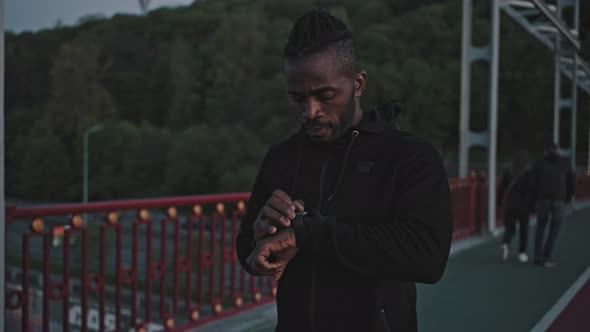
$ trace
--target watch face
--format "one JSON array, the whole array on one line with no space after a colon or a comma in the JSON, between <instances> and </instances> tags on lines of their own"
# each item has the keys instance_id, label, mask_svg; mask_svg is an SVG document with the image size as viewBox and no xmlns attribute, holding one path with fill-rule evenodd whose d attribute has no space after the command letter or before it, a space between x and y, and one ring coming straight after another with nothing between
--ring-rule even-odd
<instances>
[{"instance_id":1,"label":"watch face","mask_svg":"<svg viewBox=\"0 0 590 332\"><path fill-rule=\"evenodd\" d=\"M304 219L307 214L307 212L298 212L292 222L293 227L302 226L304 225Z\"/></svg>"}]
</instances>

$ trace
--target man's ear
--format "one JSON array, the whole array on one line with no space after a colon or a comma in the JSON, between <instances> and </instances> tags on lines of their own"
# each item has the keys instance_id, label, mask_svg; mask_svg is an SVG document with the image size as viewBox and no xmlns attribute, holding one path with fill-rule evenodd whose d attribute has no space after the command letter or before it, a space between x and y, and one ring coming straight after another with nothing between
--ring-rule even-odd
<instances>
[{"instance_id":1,"label":"man's ear","mask_svg":"<svg viewBox=\"0 0 590 332\"><path fill-rule=\"evenodd\" d=\"M356 76L355 81L354 88L355 86L354 96L356 97L360 97L364 91L366 86L367 78L367 73L363 70Z\"/></svg>"}]
</instances>

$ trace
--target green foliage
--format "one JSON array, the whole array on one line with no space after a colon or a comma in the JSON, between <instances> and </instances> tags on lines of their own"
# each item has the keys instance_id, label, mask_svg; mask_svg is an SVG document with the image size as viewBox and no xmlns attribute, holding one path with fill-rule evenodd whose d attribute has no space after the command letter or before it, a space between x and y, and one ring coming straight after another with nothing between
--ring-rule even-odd
<instances>
[{"instance_id":1,"label":"green foliage","mask_svg":"<svg viewBox=\"0 0 590 332\"><path fill-rule=\"evenodd\" d=\"M34 197L38 199L50 201L55 201L72 194L69 187L72 183L73 168L64 145L55 135L49 132L34 132L27 136L19 138L14 144L13 148L9 149L9 158L13 160L15 167L18 171L13 174L15 182L12 189L15 195L23 197Z\"/></svg>"},{"instance_id":2,"label":"green foliage","mask_svg":"<svg viewBox=\"0 0 590 332\"><path fill-rule=\"evenodd\" d=\"M120 198L122 192L135 193L142 190L142 186L148 184L151 179L146 176L151 166L146 161L148 156L143 153L142 131L130 122L123 121L109 125L102 131L91 136L89 140L89 187L93 189L91 199L106 197L113 199Z\"/></svg>"},{"instance_id":3,"label":"green foliage","mask_svg":"<svg viewBox=\"0 0 590 332\"><path fill-rule=\"evenodd\" d=\"M185 130L172 144L167 160L166 186L169 192L174 192L181 195L211 192L211 187L223 192L234 191L246 191L250 189L256 170L256 165L262 157L265 148L253 137L251 133L239 126L227 126L212 128L206 125L196 125Z\"/></svg>"},{"instance_id":4,"label":"green foliage","mask_svg":"<svg viewBox=\"0 0 590 332\"><path fill-rule=\"evenodd\" d=\"M90 136L90 198L94 200L249 190L264 151L297 129L285 98L282 48L295 19L306 10L319 6L327 8L350 25L356 36L361 55L361 64L368 74L368 88L362 101L365 110L393 98L402 102L401 126L430 139L448 159L451 168L457 147L461 52L461 1L423 0L387 1L383 0L347 1L325 0L225 0L221 1L199 1L185 8L155 10L144 16L117 15L109 19L93 16L82 18L78 26L46 30L36 33L6 34L6 53L7 191L10 196L46 200L79 200L81 195L82 137L85 130L98 122L104 124L103 130ZM500 160L525 150L537 152L550 135L552 118L553 62L551 53L507 18L502 17L499 116L499 142ZM473 69L472 127L482 129L487 126L487 66L477 64ZM487 43L489 27L486 1L475 4L474 41L479 44ZM586 56L590 42L590 6L582 1L581 38ZM579 118L579 150L584 151L588 120L585 112ZM587 97L582 97L579 106L587 108Z\"/></svg>"}]
</instances>

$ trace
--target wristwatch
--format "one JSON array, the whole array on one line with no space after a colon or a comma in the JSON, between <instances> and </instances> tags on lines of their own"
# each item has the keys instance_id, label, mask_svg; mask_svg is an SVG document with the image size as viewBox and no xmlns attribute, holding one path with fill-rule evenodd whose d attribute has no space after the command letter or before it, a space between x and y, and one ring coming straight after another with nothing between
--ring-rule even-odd
<instances>
[{"instance_id":1,"label":"wristwatch","mask_svg":"<svg viewBox=\"0 0 590 332\"><path fill-rule=\"evenodd\" d=\"M307 232L306 226L304 220L308 213L304 211L302 212L297 212L295 219L291 223L292 228L295 235L296 243L297 248L303 248L306 242Z\"/></svg>"}]
</instances>

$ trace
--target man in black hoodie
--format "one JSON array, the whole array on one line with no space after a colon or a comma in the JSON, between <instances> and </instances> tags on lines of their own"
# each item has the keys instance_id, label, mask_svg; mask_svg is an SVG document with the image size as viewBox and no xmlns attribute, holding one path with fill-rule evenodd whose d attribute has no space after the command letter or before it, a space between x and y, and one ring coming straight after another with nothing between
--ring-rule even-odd
<instances>
[{"instance_id":1,"label":"man in black hoodie","mask_svg":"<svg viewBox=\"0 0 590 332\"><path fill-rule=\"evenodd\" d=\"M534 165L533 170L533 190L536 200L537 226L535 236L535 256L534 263L546 267L553 267L555 264L551 259L554 244L559 231L560 226L565 217L565 205L571 203L573 195L575 191L575 178L574 173L569 164L569 159L559 156L557 144L552 143L545 152L545 156ZM545 240L545 231L549 223L549 230Z\"/></svg>"},{"instance_id":2,"label":"man in black hoodie","mask_svg":"<svg viewBox=\"0 0 590 332\"><path fill-rule=\"evenodd\" d=\"M522 167L524 163L521 160L517 159L513 161L512 168L503 174L498 193L497 202L498 206L503 206L505 230L501 248L501 258L504 262L508 259L509 249L511 240L516 231L516 225L519 224L519 235L520 239L518 255L518 260L523 263L528 261L527 249L528 237L529 211L532 211L532 196L530 192L531 174L531 169Z\"/></svg>"},{"instance_id":3,"label":"man in black hoodie","mask_svg":"<svg viewBox=\"0 0 590 332\"><path fill-rule=\"evenodd\" d=\"M270 149L261 165L237 239L237 254L243 267L252 275L271 275L278 280L277 300L278 320L277 331L417 331L415 282L434 283L440 279L446 266L452 235L451 200L447 177L439 154L429 143L408 133L397 130L378 112L361 112L360 98L366 86L367 74L358 68L358 58L351 32L344 23L324 10L312 10L297 20L284 51L284 67L289 97L302 128L298 133Z\"/></svg>"}]
</instances>

